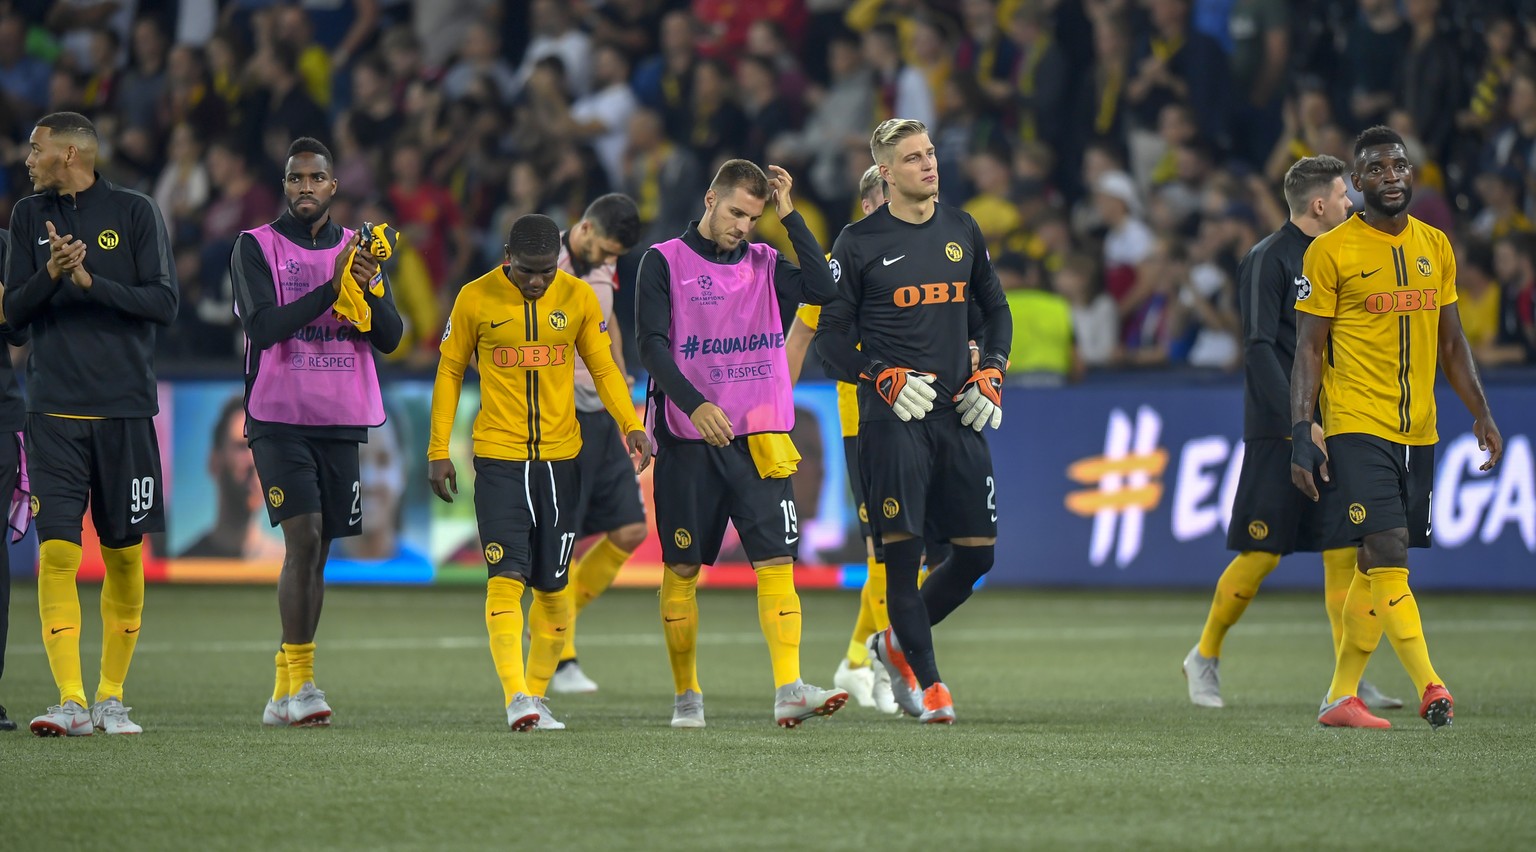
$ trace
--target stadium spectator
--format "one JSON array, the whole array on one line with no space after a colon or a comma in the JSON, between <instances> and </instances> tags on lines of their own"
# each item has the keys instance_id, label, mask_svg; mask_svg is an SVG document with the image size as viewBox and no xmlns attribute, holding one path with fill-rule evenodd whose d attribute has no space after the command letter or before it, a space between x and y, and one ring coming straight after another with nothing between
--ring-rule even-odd
<instances>
[{"instance_id":1,"label":"stadium spectator","mask_svg":"<svg viewBox=\"0 0 1536 852\"><path fill-rule=\"evenodd\" d=\"M1536 363L1536 238L1528 234L1512 234L1497 241L1494 246L1494 268L1502 293L1497 336L1479 354L1479 361L1489 367Z\"/></svg>"},{"instance_id":2,"label":"stadium spectator","mask_svg":"<svg viewBox=\"0 0 1536 852\"><path fill-rule=\"evenodd\" d=\"M895 116L907 117L928 124L934 124L937 118L933 93L923 72L905 63L901 50L899 34L894 24L880 24L863 33L862 46L864 60L875 74L876 100L874 119L878 121Z\"/></svg>"},{"instance_id":3,"label":"stadium spectator","mask_svg":"<svg viewBox=\"0 0 1536 852\"><path fill-rule=\"evenodd\" d=\"M569 135L572 139L585 142L592 147L607 176L610 185L617 185L622 177L622 163L630 117L638 105L629 83L630 62L623 50L612 44L598 44L593 58L595 91L571 104L570 115L573 126ZM781 122L788 118L782 114L775 117Z\"/></svg>"},{"instance_id":4,"label":"stadium spectator","mask_svg":"<svg viewBox=\"0 0 1536 852\"><path fill-rule=\"evenodd\" d=\"M529 7L529 30L534 34L523 55L523 61L518 73L518 83L525 85L540 60L552 56L559 58L566 73L566 94L572 97L582 96L590 92L591 72L590 60L591 38L576 26L569 6L559 0L534 0Z\"/></svg>"}]
</instances>

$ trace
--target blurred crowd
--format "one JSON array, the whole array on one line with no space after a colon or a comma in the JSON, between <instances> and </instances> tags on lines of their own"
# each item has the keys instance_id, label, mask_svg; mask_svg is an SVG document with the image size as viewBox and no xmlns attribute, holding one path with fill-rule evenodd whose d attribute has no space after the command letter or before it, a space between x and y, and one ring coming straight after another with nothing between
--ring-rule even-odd
<instances>
[{"instance_id":1,"label":"blurred crowd","mask_svg":"<svg viewBox=\"0 0 1536 852\"><path fill-rule=\"evenodd\" d=\"M180 320L162 339L163 364L234 362L243 346L231 313L226 264L234 235L279 213L281 157L292 137L315 135L335 150L341 188L333 213L344 223L391 221L407 235L390 271L408 331L401 366L428 369L456 288L499 260L510 220L537 211L569 225L597 194L622 190L638 200L647 244L676 235L702 210L702 193L718 162L738 155L794 173L798 208L826 247L857 210L854 187L869 162L868 134L878 121L897 115L927 122L940 155L941 200L971 211L983 229L1028 351L1014 353L1024 372L1072 379L1089 370L1178 366L1230 372L1244 357L1234 281L1242 254L1286 219L1279 178L1296 158L1326 152L1348 161L1356 132L1382 122L1404 135L1417 168L1413 214L1451 233L1458 250L1461 320L1485 366L1536 363L1536 2L1457 0L306 0L0 0L0 217L30 188L22 163L32 122L47 111L79 110L97 121L105 176L156 198L172 235L183 298ZM788 251L788 240L770 215L756 236ZM617 308L622 324L631 322L627 286Z\"/></svg>"}]
</instances>

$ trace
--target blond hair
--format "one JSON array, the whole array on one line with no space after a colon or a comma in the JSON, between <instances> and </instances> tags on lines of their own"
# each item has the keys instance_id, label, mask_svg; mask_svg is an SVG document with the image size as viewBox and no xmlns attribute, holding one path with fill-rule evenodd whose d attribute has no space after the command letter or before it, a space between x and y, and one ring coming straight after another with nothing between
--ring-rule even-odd
<instances>
[{"instance_id":1,"label":"blond hair","mask_svg":"<svg viewBox=\"0 0 1536 852\"><path fill-rule=\"evenodd\" d=\"M858 196L860 200L870 200L871 196L877 188L883 188L883 179L878 165L872 165L862 174L858 188Z\"/></svg>"},{"instance_id":2,"label":"blond hair","mask_svg":"<svg viewBox=\"0 0 1536 852\"><path fill-rule=\"evenodd\" d=\"M871 136L870 147L872 156L876 163L889 165L889 157L900 141L911 136L927 133L928 129L923 122L913 119L900 119L892 118L879 124Z\"/></svg>"}]
</instances>

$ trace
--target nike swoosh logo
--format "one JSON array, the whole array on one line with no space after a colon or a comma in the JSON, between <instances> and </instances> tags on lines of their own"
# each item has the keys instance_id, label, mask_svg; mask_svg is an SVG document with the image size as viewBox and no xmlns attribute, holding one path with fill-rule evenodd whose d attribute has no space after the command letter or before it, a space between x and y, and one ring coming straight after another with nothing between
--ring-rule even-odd
<instances>
[{"instance_id":1,"label":"nike swoosh logo","mask_svg":"<svg viewBox=\"0 0 1536 852\"><path fill-rule=\"evenodd\" d=\"M507 614L514 611L493 611L491 614L492 618L503 614Z\"/></svg>"},{"instance_id":2,"label":"nike swoosh logo","mask_svg":"<svg viewBox=\"0 0 1536 852\"><path fill-rule=\"evenodd\" d=\"M785 540L785 544L788 545L798 542L799 538L798 536L790 537L786 536Z\"/></svg>"},{"instance_id":3,"label":"nike swoosh logo","mask_svg":"<svg viewBox=\"0 0 1536 852\"><path fill-rule=\"evenodd\" d=\"M788 612L784 611L779 611L778 614L781 617L793 614L800 614L800 611L790 611Z\"/></svg>"},{"instance_id":4,"label":"nike swoosh logo","mask_svg":"<svg viewBox=\"0 0 1536 852\"><path fill-rule=\"evenodd\" d=\"M493 321L489 323L490 328L494 329L511 321L510 318L506 320L499 321Z\"/></svg>"},{"instance_id":5,"label":"nike swoosh logo","mask_svg":"<svg viewBox=\"0 0 1536 852\"><path fill-rule=\"evenodd\" d=\"M796 706L803 707L808 706L807 699L802 697L797 701L790 701L788 700L781 702L784 706Z\"/></svg>"},{"instance_id":6,"label":"nike swoosh logo","mask_svg":"<svg viewBox=\"0 0 1536 852\"><path fill-rule=\"evenodd\" d=\"M148 517L148 513L147 512L143 514L131 517L130 521L130 525L135 525L139 523Z\"/></svg>"},{"instance_id":7,"label":"nike swoosh logo","mask_svg":"<svg viewBox=\"0 0 1536 852\"><path fill-rule=\"evenodd\" d=\"M1234 592L1233 594L1235 598L1242 600L1252 600L1254 596L1245 596L1240 593Z\"/></svg>"},{"instance_id":8,"label":"nike swoosh logo","mask_svg":"<svg viewBox=\"0 0 1536 852\"><path fill-rule=\"evenodd\" d=\"M50 634L56 634L63 631L74 629L73 627L63 627L51 629Z\"/></svg>"},{"instance_id":9,"label":"nike swoosh logo","mask_svg":"<svg viewBox=\"0 0 1536 852\"><path fill-rule=\"evenodd\" d=\"M555 633L564 632L568 629L565 627L556 627L554 630Z\"/></svg>"},{"instance_id":10,"label":"nike swoosh logo","mask_svg":"<svg viewBox=\"0 0 1536 852\"><path fill-rule=\"evenodd\" d=\"M1362 279L1370 277L1381 270L1379 266L1378 268L1369 272L1363 272L1359 275Z\"/></svg>"},{"instance_id":11,"label":"nike swoosh logo","mask_svg":"<svg viewBox=\"0 0 1536 852\"><path fill-rule=\"evenodd\" d=\"M565 575L567 570L566 568L561 568L555 575L556 578L559 578Z\"/></svg>"},{"instance_id":12,"label":"nike swoosh logo","mask_svg":"<svg viewBox=\"0 0 1536 852\"><path fill-rule=\"evenodd\" d=\"M905 254L893 259L882 258L882 262L884 266L889 266L905 258Z\"/></svg>"},{"instance_id":13,"label":"nike swoosh logo","mask_svg":"<svg viewBox=\"0 0 1536 852\"><path fill-rule=\"evenodd\" d=\"M48 245L49 241L49 237L43 236L45 237L39 237L37 245L42 246Z\"/></svg>"},{"instance_id":14,"label":"nike swoosh logo","mask_svg":"<svg viewBox=\"0 0 1536 852\"><path fill-rule=\"evenodd\" d=\"M1394 600L1389 600L1389 606L1394 607L1399 603L1406 598L1411 596L1411 594L1405 594Z\"/></svg>"},{"instance_id":15,"label":"nike swoosh logo","mask_svg":"<svg viewBox=\"0 0 1536 852\"><path fill-rule=\"evenodd\" d=\"M124 633L130 635L139 632L142 628L135 628L131 630L125 630Z\"/></svg>"},{"instance_id":16,"label":"nike swoosh logo","mask_svg":"<svg viewBox=\"0 0 1536 852\"><path fill-rule=\"evenodd\" d=\"M675 619L669 618L664 617L664 622L669 623L673 623L682 621L686 619L686 617L680 617Z\"/></svg>"}]
</instances>

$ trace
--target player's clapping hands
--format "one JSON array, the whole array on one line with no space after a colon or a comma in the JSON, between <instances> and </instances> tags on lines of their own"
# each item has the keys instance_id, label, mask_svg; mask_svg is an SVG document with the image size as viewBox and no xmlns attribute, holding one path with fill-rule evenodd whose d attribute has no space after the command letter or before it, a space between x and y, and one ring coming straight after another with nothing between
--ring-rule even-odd
<instances>
[{"instance_id":1,"label":"player's clapping hands","mask_svg":"<svg viewBox=\"0 0 1536 852\"><path fill-rule=\"evenodd\" d=\"M890 406L898 418L903 421L919 420L932 410L937 393L931 386L936 379L935 375L904 368L891 367L879 361L874 361L866 368L861 378L872 382L878 395Z\"/></svg>"},{"instance_id":2,"label":"player's clapping hands","mask_svg":"<svg viewBox=\"0 0 1536 852\"><path fill-rule=\"evenodd\" d=\"M962 425L971 427L979 432L989 425L994 429L999 429L1002 417L1001 396L1005 365L999 362L996 356L990 356L979 364L978 368L954 398Z\"/></svg>"},{"instance_id":3,"label":"player's clapping hands","mask_svg":"<svg viewBox=\"0 0 1536 852\"><path fill-rule=\"evenodd\" d=\"M45 223L50 249L50 257L47 263L50 276L56 280L68 275L75 284L82 287L89 287L90 277L84 270L86 247L83 241L75 239L72 234L60 235L51 221Z\"/></svg>"}]
</instances>

